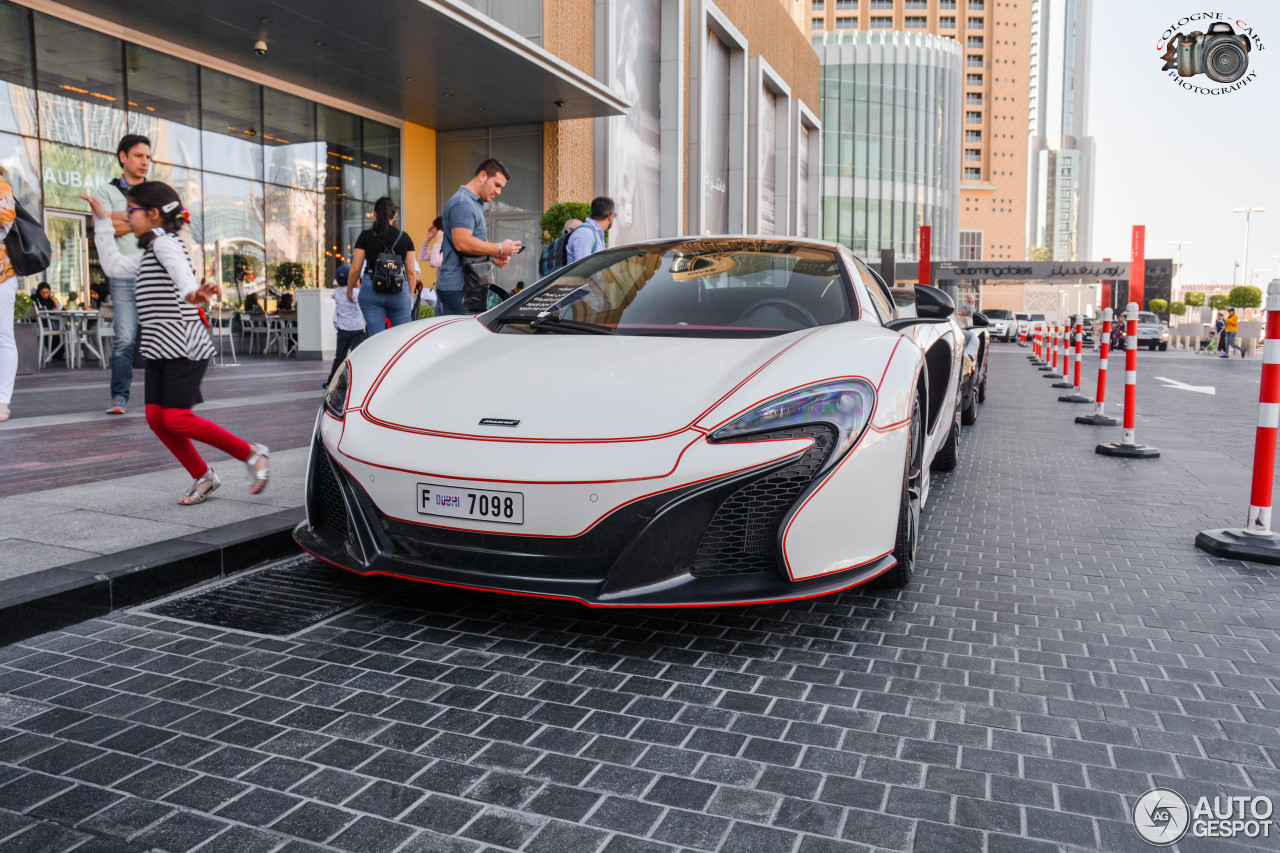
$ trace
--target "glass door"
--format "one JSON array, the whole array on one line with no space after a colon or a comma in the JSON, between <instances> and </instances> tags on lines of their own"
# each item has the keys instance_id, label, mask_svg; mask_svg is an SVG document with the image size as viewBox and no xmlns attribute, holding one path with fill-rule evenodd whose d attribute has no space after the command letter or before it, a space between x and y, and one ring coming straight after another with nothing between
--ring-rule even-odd
<instances>
[{"instance_id":1,"label":"glass door","mask_svg":"<svg viewBox=\"0 0 1280 853\"><path fill-rule=\"evenodd\" d=\"M87 218L84 214L46 209L45 216L45 227L52 249L50 265L43 276L63 308L82 307L86 302L88 279L88 241L86 237Z\"/></svg>"}]
</instances>

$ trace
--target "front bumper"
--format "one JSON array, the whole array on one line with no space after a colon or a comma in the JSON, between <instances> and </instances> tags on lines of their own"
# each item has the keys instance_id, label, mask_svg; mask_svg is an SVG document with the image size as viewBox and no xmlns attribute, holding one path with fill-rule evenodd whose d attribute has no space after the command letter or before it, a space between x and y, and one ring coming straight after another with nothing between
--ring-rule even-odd
<instances>
[{"instance_id":1,"label":"front bumper","mask_svg":"<svg viewBox=\"0 0 1280 853\"><path fill-rule=\"evenodd\" d=\"M896 565L891 555L814 579L792 581L779 562L779 532L788 510L806 493L831 444L817 441L803 456L654 495L619 507L580 535L563 537L498 534L440 527L392 518L381 512L358 482L333 460L318 437L310 457L307 491L308 520L297 527L294 536L301 548L329 563L362 575L384 575L472 589L571 600L594 606L695 606L764 603L827 595L867 582Z\"/></svg>"}]
</instances>

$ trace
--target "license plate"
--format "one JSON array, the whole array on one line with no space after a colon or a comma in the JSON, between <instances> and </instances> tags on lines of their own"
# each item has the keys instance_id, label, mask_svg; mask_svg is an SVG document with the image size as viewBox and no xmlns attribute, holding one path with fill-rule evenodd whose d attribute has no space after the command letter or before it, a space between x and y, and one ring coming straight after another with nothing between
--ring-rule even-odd
<instances>
[{"instance_id":1,"label":"license plate","mask_svg":"<svg viewBox=\"0 0 1280 853\"><path fill-rule=\"evenodd\" d=\"M418 483L416 499L418 512L424 514L514 524L523 524L523 493L480 490L429 483Z\"/></svg>"}]
</instances>

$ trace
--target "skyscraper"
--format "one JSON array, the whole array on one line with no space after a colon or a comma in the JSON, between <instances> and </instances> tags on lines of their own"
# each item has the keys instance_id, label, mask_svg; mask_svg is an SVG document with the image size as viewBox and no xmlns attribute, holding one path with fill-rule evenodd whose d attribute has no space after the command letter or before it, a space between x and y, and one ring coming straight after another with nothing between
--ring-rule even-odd
<instances>
[{"instance_id":1,"label":"skyscraper","mask_svg":"<svg viewBox=\"0 0 1280 853\"><path fill-rule=\"evenodd\" d=\"M1028 245L1047 247L1053 261L1091 260L1094 141L1087 133L1088 71L1091 0L1030 0L1031 14L1030 97L1028 115L1029 155L1026 237Z\"/></svg>"},{"instance_id":2,"label":"skyscraper","mask_svg":"<svg viewBox=\"0 0 1280 853\"><path fill-rule=\"evenodd\" d=\"M1023 260L1026 251L1027 147L1024 136L1027 118L1031 23L1031 0L796 0L789 0L793 19L820 44L824 33L857 30L900 30L944 36L957 41L963 53L962 163L959 210L959 248L960 258L990 260Z\"/></svg>"}]
</instances>

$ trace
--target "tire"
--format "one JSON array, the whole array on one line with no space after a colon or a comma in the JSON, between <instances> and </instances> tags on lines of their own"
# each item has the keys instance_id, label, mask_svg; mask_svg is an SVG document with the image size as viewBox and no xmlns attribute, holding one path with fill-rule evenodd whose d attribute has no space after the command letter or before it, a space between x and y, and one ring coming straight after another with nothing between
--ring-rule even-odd
<instances>
[{"instance_id":1,"label":"tire","mask_svg":"<svg viewBox=\"0 0 1280 853\"><path fill-rule=\"evenodd\" d=\"M978 416L978 389L975 387L968 396L966 401L962 406L960 418L962 424L968 426L976 423Z\"/></svg>"},{"instance_id":2,"label":"tire","mask_svg":"<svg viewBox=\"0 0 1280 853\"><path fill-rule=\"evenodd\" d=\"M987 392L987 379L985 375L979 385L978 390L977 399L978 403L985 403Z\"/></svg>"},{"instance_id":3,"label":"tire","mask_svg":"<svg viewBox=\"0 0 1280 853\"><path fill-rule=\"evenodd\" d=\"M1163 352L1168 350L1168 343L1161 343L1159 346L1159 351Z\"/></svg>"},{"instance_id":4,"label":"tire","mask_svg":"<svg viewBox=\"0 0 1280 853\"><path fill-rule=\"evenodd\" d=\"M877 581L876 587L895 589L905 586L912 577L919 535L920 517L920 487L923 477L922 457L923 453L923 433L919 399L917 396L913 407L900 501L900 507L894 548L892 553L897 563Z\"/></svg>"},{"instance_id":5,"label":"tire","mask_svg":"<svg viewBox=\"0 0 1280 853\"><path fill-rule=\"evenodd\" d=\"M957 406L953 415L949 430L948 438L943 446L938 452L931 465L931 469L936 471L947 472L954 470L958 463L958 448L960 437L961 414L960 407Z\"/></svg>"},{"instance_id":6,"label":"tire","mask_svg":"<svg viewBox=\"0 0 1280 853\"><path fill-rule=\"evenodd\" d=\"M1158 345L1154 343L1148 345L1149 351L1156 351Z\"/></svg>"}]
</instances>

